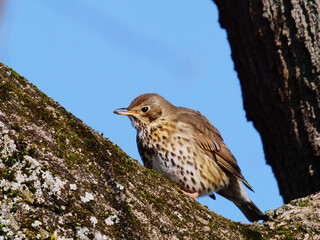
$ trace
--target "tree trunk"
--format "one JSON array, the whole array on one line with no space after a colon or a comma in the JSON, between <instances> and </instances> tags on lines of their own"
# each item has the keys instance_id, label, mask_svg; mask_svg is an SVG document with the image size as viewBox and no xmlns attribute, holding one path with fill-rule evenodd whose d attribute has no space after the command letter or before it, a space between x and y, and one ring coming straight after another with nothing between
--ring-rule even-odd
<instances>
[{"instance_id":1,"label":"tree trunk","mask_svg":"<svg viewBox=\"0 0 320 240\"><path fill-rule=\"evenodd\" d=\"M243 95L244 107L246 111L248 120L253 121L255 127L260 133L263 143L267 163L271 165L279 186L281 195L286 203L295 198L305 196L320 190L320 53L319 49L320 41L319 27L320 23L320 0L244 0L240 1L226 0L214 0L219 9L221 26L227 30L228 37L232 51L232 55L241 84Z\"/></svg>"}]
</instances>

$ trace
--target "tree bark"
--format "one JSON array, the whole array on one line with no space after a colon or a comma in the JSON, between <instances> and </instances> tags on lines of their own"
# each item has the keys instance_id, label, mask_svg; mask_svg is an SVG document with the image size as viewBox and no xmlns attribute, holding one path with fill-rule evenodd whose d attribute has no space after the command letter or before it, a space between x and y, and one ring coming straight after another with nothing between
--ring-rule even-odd
<instances>
[{"instance_id":1,"label":"tree bark","mask_svg":"<svg viewBox=\"0 0 320 240\"><path fill-rule=\"evenodd\" d=\"M241 83L244 105L248 120L252 121L262 138L267 163L271 165L279 186L281 195L286 203L295 198L305 196L320 190L320 52L319 48L320 44L320 4L319 0L244 0L240 1L226 0L214 0L219 10L221 26L227 30L228 37L232 51L232 57Z\"/></svg>"},{"instance_id":2,"label":"tree bark","mask_svg":"<svg viewBox=\"0 0 320 240\"><path fill-rule=\"evenodd\" d=\"M320 229L319 223L320 213L320 193L301 199L296 200L275 210L268 211L269 222L249 224L233 222L214 213L186 195L171 182L153 171L145 168L127 155L118 147L89 127L47 96L10 68L0 63L0 239L155 239L229 239L319 239Z\"/></svg>"}]
</instances>

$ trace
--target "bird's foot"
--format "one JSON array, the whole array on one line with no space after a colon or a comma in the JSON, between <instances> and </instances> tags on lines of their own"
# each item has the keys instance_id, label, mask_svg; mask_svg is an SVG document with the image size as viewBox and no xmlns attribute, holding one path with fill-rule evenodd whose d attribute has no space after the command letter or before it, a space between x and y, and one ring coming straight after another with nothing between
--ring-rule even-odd
<instances>
[{"instance_id":1,"label":"bird's foot","mask_svg":"<svg viewBox=\"0 0 320 240\"><path fill-rule=\"evenodd\" d=\"M198 192L190 193L182 190L184 194L185 194L194 199L199 196L199 193Z\"/></svg>"}]
</instances>

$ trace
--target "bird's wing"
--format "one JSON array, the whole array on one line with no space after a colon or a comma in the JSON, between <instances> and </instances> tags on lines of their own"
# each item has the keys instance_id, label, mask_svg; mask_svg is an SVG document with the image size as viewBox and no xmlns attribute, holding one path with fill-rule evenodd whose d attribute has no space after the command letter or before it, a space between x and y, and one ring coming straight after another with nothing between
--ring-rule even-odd
<instances>
[{"instance_id":1,"label":"bird's wing","mask_svg":"<svg viewBox=\"0 0 320 240\"><path fill-rule=\"evenodd\" d=\"M200 112L188 109L184 110L182 107L179 116L179 121L182 121L188 124L192 125L194 134L194 139L198 146L205 150L208 155L214 160L216 161L219 166L227 172L232 174L241 180L249 189L253 191L252 187L249 184L245 179L241 173L241 170L237 163L237 161L226 145L225 145L220 133L210 122L207 118L203 116Z\"/></svg>"}]
</instances>

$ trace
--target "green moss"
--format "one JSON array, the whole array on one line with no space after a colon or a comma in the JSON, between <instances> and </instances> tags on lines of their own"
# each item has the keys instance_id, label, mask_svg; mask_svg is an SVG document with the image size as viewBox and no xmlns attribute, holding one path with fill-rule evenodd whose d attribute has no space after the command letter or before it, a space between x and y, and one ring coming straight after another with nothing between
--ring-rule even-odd
<instances>
[{"instance_id":1,"label":"green moss","mask_svg":"<svg viewBox=\"0 0 320 240\"><path fill-rule=\"evenodd\" d=\"M11 182L14 181L15 181L15 172L13 170L4 168L2 169L0 169L0 179L6 179Z\"/></svg>"},{"instance_id":2,"label":"green moss","mask_svg":"<svg viewBox=\"0 0 320 240\"><path fill-rule=\"evenodd\" d=\"M31 122L31 118L30 117L21 115L22 118L27 122Z\"/></svg>"},{"instance_id":3,"label":"green moss","mask_svg":"<svg viewBox=\"0 0 320 240\"><path fill-rule=\"evenodd\" d=\"M4 224L0 224L0 236L5 236L6 232L2 229L6 227Z\"/></svg>"},{"instance_id":4,"label":"green moss","mask_svg":"<svg viewBox=\"0 0 320 240\"><path fill-rule=\"evenodd\" d=\"M19 123L14 123L12 126L13 130L17 131L15 132L20 132L21 130L21 124Z\"/></svg>"},{"instance_id":5,"label":"green moss","mask_svg":"<svg viewBox=\"0 0 320 240\"><path fill-rule=\"evenodd\" d=\"M48 170L48 166L46 164L42 164L41 167L42 172L43 171L47 171Z\"/></svg>"},{"instance_id":6,"label":"green moss","mask_svg":"<svg viewBox=\"0 0 320 240\"><path fill-rule=\"evenodd\" d=\"M134 224L139 223L139 221L134 214L133 215L132 209L130 205L127 204L122 207L124 208L122 208L125 215L126 219L129 223Z\"/></svg>"},{"instance_id":7,"label":"green moss","mask_svg":"<svg viewBox=\"0 0 320 240\"><path fill-rule=\"evenodd\" d=\"M283 235L284 235L286 240L289 240L294 239L293 236L293 234L291 230L287 229L280 229L279 231L278 229L278 234Z\"/></svg>"},{"instance_id":8,"label":"green moss","mask_svg":"<svg viewBox=\"0 0 320 240\"><path fill-rule=\"evenodd\" d=\"M32 182L26 182L25 184L28 188L30 192L34 194L36 192L36 188L34 187L34 183Z\"/></svg>"},{"instance_id":9,"label":"green moss","mask_svg":"<svg viewBox=\"0 0 320 240\"><path fill-rule=\"evenodd\" d=\"M66 136L64 133L62 133L60 129L59 129L56 134L56 138L57 142L61 144L61 143L65 144L66 142L67 137Z\"/></svg>"},{"instance_id":10,"label":"green moss","mask_svg":"<svg viewBox=\"0 0 320 240\"><path fill-rule=\"evenodd\" d=\"M12 213L16 213L17 211L17 206L12 206L10 209L11 214Z\"/></svg>"},{"instance_id":11,"label":"green moss","mask_svg":"<svg viewBox=\"0 0 320 240\"><path fill-rule=\"evenodd\" d=\"M53 169L49 169L48 171L54 176L58 175L57 174L57 172Z\"/></svg>"},{"instance_id":12,"label":"green moss","mask_svg":"<svg viewBox=\"0 0 320 240\"><path fill-rule=\"evenodd\" d=\"M167 215L170 219L170 220L174 222L176 226L181 227L183 227L183 224L180 218L175 214L167 211L166 213Z\"/></svg>"},{"instance_id":13,"label":"green moss","mask_svg":"<svg viewBox=\"0 0 320 240\"><path fill-rule=\"evenodd\" d=\"M77 154L72 152L72 153L67 154L67 156L65 158L66 161L69 166L72 167L72 165L77 164L83 165L84 164L88 164L88 161L85 159L81 157Z\"/></svg>"},{"instance_id":14,"label":"green moss","mask_svg":"<svg viewBox=\"0 0 320 240\"><path fill-rule=\"evenodd\" d=\"M32 163L29 161L25 159L25 163L24 168L28 169L29 168L32 166ZM25 173L29 176L31 175L31 172L29 172Z\"/></svg>"},{"instance_id":15,"label":"green moss","mask_svg":"<svg viewBox=\"0 0 320 240\"><path fill-rule=\"evenodd\" d=\"M115 238L118 239L138 239L140 238L136 236L147 236L144 232L145 230L143 226L139 220L134 214L130 205L126 203L122 203L120 207L122 211L123 214L120 216L119 223L115 223L112 228L115 228Z\"/></svg>"},{"instance_id":16,"label":"green moss","mask_svg":"<svg viewBox=\"0 0 320 240\"><path fill-rule=\"evenodd\" d=\"M82 206L76 205L72 206L72 213L73 211L76 215L76 219L78 224L86 225L90 225L90 221L89 221L91 214L91 213L88 208L89 204L84 204L84 206Z\"/></svg>"},{"instance_id":17,"label":"green moss","mask_svg":"<svg viewBox=\"0 0 320 240\"><path fill-rule=\"evenodd\" d=\"M127 171L136 173L138 170L139 169L138 164L139 164L138 161L129 159L126 158L124 162L124 167L125 167Z\"/></svg>"},{"instance_id":18,"label":"green moss","mask_svg":"<svg viewBox=\"0 0 320 240\"><path fill-rule=\"evenodd\" d=\"M17 190L11 190L11 188L7 194L8 195L12 198L14 198L18 196L19 195L19 191Z\"/></svg>"},{"instance_id":19,"label":"green moss","mask_svg":"<svg viewBox=\"0 0 320 240\"><path fill-rule=\"evenodd\" d=\"M6 80L4 77L1 77L0 86L0 98L3 102L10 101L10 100L14 95L13 96L12 92L16 92L17 90L16 86L11 82Z\"/></svg>"},{"instance_id":20,"label":"green moss","mask_svg":"<svg viewBox=\"0 0 320 240\"><path fill-rule=\"evenodd\" d=\"M24 203L30 206L32 206L36 208L41 208L46 207L46 203L44 202L40 202L35 199L32 198L32 196L28 195L21 201Z\"/></svg>"},{"instance_id":21,"label":"green moss","mask_svg":"<svg viewBox=\"0 0 320 240\"><path fill-rule=\"evenodd\" d=\"M298 202L298 206L301 207L306 207L311 206L311 202L310 204L309 200L302 200Z\"/></svg>"},{"instance_id":22,"label":"green moss","mask_svg":"<svg viewBox=\"0 0 320 240\"><path fill-rule=\"evenodd\" d=\"M8 71L9 69L11 73L17 80L18 78L18 80L22 78L18 73L11 68L7 67L8 69Z\"/></svg>"},{"instance_id":23,"label":"green moss","mask_svg":"<svg viewBox=\"0 0 320 240\"><path fill-rule=\"evenodd\" d=\"M13 154L6 157L3 162L8 168L10 168L18 162L19 158L19 154L16 150L14 153L13 151Z\"/></svg>"},{"instance_id":24,"label":"green moss","mask_svg":"<svg viewBox=\"0 0 320 240\"><path fill-rule=\"evenodd\" d=\"M95 164L92 164L88 166L87 171L87 172L91 173L95 174L94 175L97 179L101 177L102 173Z\"/></svg>"},{"instance_id":25,"label":"green moss","mask_svg":"<svg viewBox=\"0 0 320 240\"><path fill-rule=\"evenodd\" d=\"M58 240L58 237L54 236L56 235L51 235L49 239L52 240Z\"/></svg>"},{"instance_id":26,"label":"green moss","mask_svg":"<svg viewBox=\"0 0 320 240\"><path fill-rule=\"evenodd\" d=\"M239 224L238 224L234 222L230 221L229 224L230 228L234 231L239 230Z\"/></svg>"},{"instance_id":27,"label":"green moss","mask_svg":"<svg viewBox=\"0 0 320 240\"><path fill-rule=\"evenodd\" d=\"M146 199L151 203L152 203L155 208L159 211L163 210L165 205L166 205L166 203L163 199L158 197L154 195L149 192L140 191L140 195L144 197Z\"/></svg>"},{"instance_id":28,"label":"green moss","mask_svg":"<svg viewBox=\"0 0 320 240\"><path fill-rule=\"evenodd\" d=\"M63 212L62 206L55 203L54 203L52 207L49 209L59 215L61 215Z\"/></svg>"},{"instance_id":29,"label":"green moss","mask_svg":"<svg viewBox=\"0 0 320 240\"><path fill-rule=\"evenodd\" d=\"M0 196L3 200L3 195L6 195L13 199L14 198L18 196L19 194L18 190L13 190L9 188L10 189L5 190L7 191L1 190L2 195L1 193Z\"/></svg>"},{"instance_id":30,"label":"green moss","mask_svg":"<svg viewBox=\"0 0 320 240\"><path fill-rule=\"evenodd\" d=\"M240 229L241 233L247 238L245 239L252 240L266 240L259 231L248 228L250 227L241 226Z\"/></svg>"},{"instance_id":31,"label":"green moss","mask_svg":"<svg viewBox=\"0 0 320 240\"><path fill-rule=\"evenodd\" d=\"M241 225L240 225L237 223L230 221L229 224L230 228L234 231L240 230L239 231L247 238L245 239L252 240L266 240L266 239L259 231L251 229L251 228Z\"/></svg>"},{"instance_id":32,"label":"green moss","mask_svg":"<svg viewBox=\"0 0 320 240\"><path fill-rule=\"evenodd\" d=\"M74 153L70 153L66 158L67 161L71 163L73 163L77 162L78 156L78 155Z\"/></svg>"}]
</instances>

